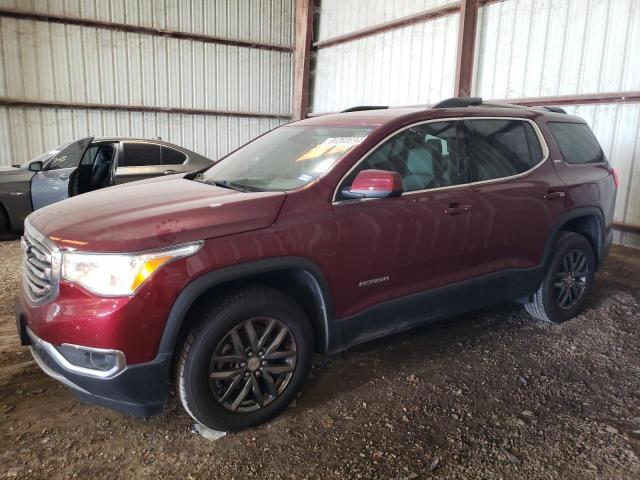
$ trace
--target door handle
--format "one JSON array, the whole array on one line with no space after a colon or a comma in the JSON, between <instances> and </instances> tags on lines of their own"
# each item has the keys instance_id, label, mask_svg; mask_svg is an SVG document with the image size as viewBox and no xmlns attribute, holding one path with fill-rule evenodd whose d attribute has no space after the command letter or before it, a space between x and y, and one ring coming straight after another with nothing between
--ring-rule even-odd
<instances>
[{"instance_id":1,"label":"door handle","mask_svg":"<svg viewBox=\"0 0 640 480\"><path fill-rule=\"evenodd\" d=\"M177 171L173 170L167 170L162 173L165 175L169 175L173 174L178 173Z\"/></svg>"},{"instance_id":2,"label":"door handle","mask_svg":"<svg viewBox=\"0 0 640 480\"><path fill-rule=\"evenodd\" d=\"M456 215L470 212L472 208L472 205L468 205L450 204L450 206L444 210L444 213L448 215Z\"/></svg>"},{"instance_id":3,"label":"door handle","mask_svg":"<svg viewBox=\"0 0 640 480\"><path fill-rule=\"evenodd\" d=\"M558 199L566 197L566 192L562 191L558 191L556 192L550 192L544 195L544 199L551 200Z\"/></svg>"},{"instance_id":4,"label":"door handle","mask_svg":"<svg viewBox=\"0 0 640 480\"><path fill-rule=\"evenodd\" d=\"M69 174L60 174L58 178L62 180L65 180L69 178Z\"/></svg>"}]
</instances>

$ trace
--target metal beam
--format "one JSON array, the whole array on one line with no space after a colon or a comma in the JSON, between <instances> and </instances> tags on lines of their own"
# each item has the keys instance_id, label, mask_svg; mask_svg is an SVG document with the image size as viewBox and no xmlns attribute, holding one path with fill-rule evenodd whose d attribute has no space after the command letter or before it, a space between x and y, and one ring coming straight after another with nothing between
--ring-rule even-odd
<instances>
[{"instance_id":1,"label":"metal beam","mask_svg":"<svg viewBox=\"0 0 640 480\"><path fill-rule=\"evenodd\" d=\"M145 34L180 39L194 40L206 43L212 43L224 45L259 49L286 52L293 52L293 47L262 42L258 42L186 32L150 27L135 25L92 19L58 15L53 14L29 12L11 9L0 9L0 17L64 24L112 30L125 32Z\"/></svg>"},{"instance_id":2,"label":"metal beam","mask_svg":"<svg viewBox=\"0 0 640 480\"><path fill-rule=\"evenodd\" d=\"M166 107L135 105L109 104L103 104L72 102L50 101L20 99L0 97L0 106L15 107L40 108L56 108L90 110L125 111L157 113L201 115L221 116L228 117L261 118L268 118L290 120L292 116L281 114L239 111L218 110L176 107Z\"/></svg>"},{"instance_id":3,"label":"metal beam","mask_svg":"<svg viewBox=\"0 0 640 480\"><path fill-rule=\"evenodd\" d=\"M479 0L462 0L460 9L459 30L456 62L455 85L455 96L460 97L467 97L471 96L475 48L476 28L479 4Z\"/></svg>"},{"instance_id":4,"label":"metal beam","mask_svg":"<svg viewBox=\"0 0 640 480\"><path fill-rule=\"evenodd\" d=\"M364 38L374 35L405 27L416 24L422 23L459 12L460 2L456 1L445 5L405 17L369 27L353 32L322 41L315 42L313 46L318 49L326 48Z\"/></svg>"},{"instance_id":5,"label":"metal beam","mask_svg":"<svg viewBox=\"0 0 640 480\"><path fill-rule=\"evenodd\" d=\"M619 231L640 234L640 226L636 225L629 224L623 223L614 223L613 226L614 229Z\"/></svg>"},{"instance_id":6,"label":"metal beam","mask_svg":"<svg viewBox=\"0 0 640 480\"><path fill-rule=\"evenodd\" d=\"M617 92L590 94L564 95L547 97L537 97L513 99L503 99L498 101L527 106L566 105L608 104L613 103L636 103L640 102L640 91L629 91L625 92Z\"/></svg>"},{"instance_id":7,"label":"metal beam","mask_svg":"<svg viewBox=\"0 0 640 480\"><path fill-rule=\"evenodd\" d=\"M305 118L308 112L309 106L310 60L313 28L314 0L295 0L295 46L293 58L294 73L293 84L293 119L297 120Z\"/></svg>"}]
</instances>

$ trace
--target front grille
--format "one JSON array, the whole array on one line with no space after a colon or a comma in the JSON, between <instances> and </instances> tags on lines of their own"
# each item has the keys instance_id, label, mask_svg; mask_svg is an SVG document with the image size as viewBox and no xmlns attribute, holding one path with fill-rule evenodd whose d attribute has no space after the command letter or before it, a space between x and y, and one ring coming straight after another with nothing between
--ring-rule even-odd
<instances>
[{"instance_id":1,"label":"front grille","mask_svg":"<svg viewBox=\"0 0 640 480\"><path fill-rule=\"evenodd\" d=\"M25 223L25 228L21 243L23 252L22 269L23 284L25 291L33 303L43 303L52 297L57 287L57 258L55 254L55 246L42 235L31 227L29 223Z\"/></svg>"}]
</instances>

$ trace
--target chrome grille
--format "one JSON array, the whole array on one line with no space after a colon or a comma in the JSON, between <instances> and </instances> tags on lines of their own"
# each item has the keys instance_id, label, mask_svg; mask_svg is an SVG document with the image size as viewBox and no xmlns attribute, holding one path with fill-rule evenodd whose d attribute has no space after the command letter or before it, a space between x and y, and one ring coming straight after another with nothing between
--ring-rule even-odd
<instances>
[{"instance_id":1,"label":"chrome grille","mask_svg":"<svg viewBox=\"0 0 640 480\"><path fill-rule=\"evenodd\" d=\"M31 302L36 304L43 303L53 297L57 292L59 265L59 257L57 248L45 237L34 229L27 220L25 224L24 234L21 241L23 253L22 266L23 287Z\"/></svg>"}]
</instances>

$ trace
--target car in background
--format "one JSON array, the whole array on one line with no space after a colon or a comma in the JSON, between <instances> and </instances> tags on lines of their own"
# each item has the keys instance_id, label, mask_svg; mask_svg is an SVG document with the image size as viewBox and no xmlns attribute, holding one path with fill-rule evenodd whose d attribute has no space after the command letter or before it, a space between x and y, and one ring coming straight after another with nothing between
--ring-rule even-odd
<instances>
[{"instance_id":1,"label":"car in background","mask_svg":"<svg viewBox=\"0 0 640 480\"><path fill-rule=\"evenodd\" d=\"M62 145L29 161L18 167L0 167L0 232L22 229L24 220L29 213L50 204L84 193L110 186L161 175L185 173L211 165L212 161L201 155L176 145L159 140L111 137L107 138L86 137Z\"/></svg>"}]
</instances>

